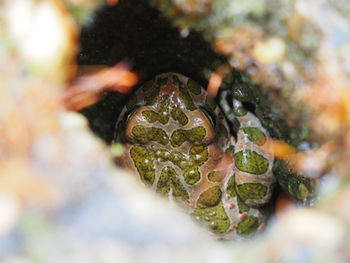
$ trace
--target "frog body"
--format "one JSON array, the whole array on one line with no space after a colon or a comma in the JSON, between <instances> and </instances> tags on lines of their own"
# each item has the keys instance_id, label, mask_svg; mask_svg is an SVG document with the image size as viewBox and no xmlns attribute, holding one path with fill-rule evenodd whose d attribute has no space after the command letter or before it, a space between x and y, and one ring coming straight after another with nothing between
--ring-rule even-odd
<instances>
[{"instance_id":1,"label":"frog body","mask_svg":"<svg viewBox=\"0 0 350 263\"><path fill-rule=\"evenodd\" d=\"M230 239L240 236L248 236L264 227L266 216L264 205L268 203L272 192L274 181L271 171L273 158L268 148L268 133L261 125L259 121L252 113L244 111L241 105L237 104L235 109L242 112L236 116L241 125L236 142L230 135L228 125L222 112L215 102L201 86L191 79L177 73L165 73L157 76L143 85L132 95L118 118L114 142L122 142L126 146L123 155L117 159L118 164L125 168L131 169L140 178L142 182L161 194L177 202L191 214L193 218L207 227L215 234L221 237Z\"/></svg>"}]
</instances>

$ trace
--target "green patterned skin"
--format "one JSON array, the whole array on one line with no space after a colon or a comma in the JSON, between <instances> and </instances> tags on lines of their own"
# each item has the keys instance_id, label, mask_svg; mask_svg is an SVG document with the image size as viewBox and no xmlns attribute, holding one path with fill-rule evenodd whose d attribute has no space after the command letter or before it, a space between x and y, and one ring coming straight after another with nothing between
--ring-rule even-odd
<instances>
[{"instance_id":1,"label":"green patterned skin","mask_svg":"<svg viewBox=\"0 0 350 263\"><path fill-rule=\"evenodd\" d=\"M237 227L237 233L243 235L248 236L255 232L259 226L259 223L257 218L252 216L253 217L249 217L239 223Z\"/></svg>"},{"instance_id":2,"label":"green patterned skin","mask_svg":"<svg viewBox=\"0 0 350 263\"><path fill-rule=\"evenodd\" d=\"M234 152L235 160L235 180L237 185L236 190L237 194L242 202L249 207L260 207L265 205L269 202L273 192L276 180L276 179L272 172L274 158L272 151L269 146L269 136L268 132L261 124L259 120L255 115L243 108L242 103L234 99L233 102L233 114L235 115L230 118L234 123L238 123L237 141Z\"/></svg>"},{"instance_id":3,"label":"green patterned skin","mask_svg":"<svg viewBox=\"0 0 350 263\"><path fill-rule=\"evenodd\" d=\"M206 132L205 128L201 127L196 127L189 130L182 130L184 129L175 130L171 135L171 140L170 138L171 144L174 148L175 147L181 146L184 142L190 142L192 143L199 142L199 143L205 138Z\"/></svg>"},{"instance_id":4,"label":"green patterned skin","mask_svg":"<svg viewBox=\"0 0 350 263\"><path fill-rule=\"evenodd\" d=\"M263 174L268 170L268 166L269 164L268 160L261 155L254 151L248 150L245 150L235 153L235 159L236 167L241 171L253 174Z\"/></svg>"},{"instance_id":5,"label":"green patterned skin","mask_svg":"<svg viewBox=\"0 0 350 263\"><path fill-rule=\"evenodd\" d=\"M188 198L189 198L188 194L186 190L181 183L178 176L173 168L169 166L167 166L162 169L160 177L157 186L157 192L158 192L164 195L169 194L170 190L172 193L173 197L184 202L188 203Z\"/></svg>"},{"instance_id":6,"label":"green patterned skin","mask_svg":"<svg viewBox=\"0 0 350 263\"><path fill-rule=\"evenodd\" d=\"M230 132L226 121L220 109L215 102L200 85L193 80L176 73L165 73L157 76L140 87L130 98L120 115L116 125L115 142L124 143L125 151L123 155L117 159L117 163L124 167L129 169L139 176L141 181L158 193L180 204L198 222L220 238L232 239L239 236L246 237L263 228L267 215L262 212L255 200L263 200L266 196L269 189L264 180L265 173L269 170L271 158L264 153L259 151L259 147L265 145L269 135L258 126L254 127L247 127L243 124L248 120L238 118L245 118L248 112L241 105L235 108L235 112L239 115L237 119L242 127L247 145L252 144L258 146L245 148L237 152L237 145L241 144L238 137L236 145L229 136ZM236 177L241 178L240 171L254 177L254 182L238 182ZM262 180L255 176L261 176Z\"/></svg>"},{"instance_id":7,"label":"green patterned skin","mask_svg":"<svg viewBox=\"0 0 350 263\"><path fill-rule=\"evenodd\" d=\"M258 128L254 127L246 127L242 129L247 136L249 140L260 146L265 144L266 142L266 137L264 133Z\"/></svg>"}]
</instances>

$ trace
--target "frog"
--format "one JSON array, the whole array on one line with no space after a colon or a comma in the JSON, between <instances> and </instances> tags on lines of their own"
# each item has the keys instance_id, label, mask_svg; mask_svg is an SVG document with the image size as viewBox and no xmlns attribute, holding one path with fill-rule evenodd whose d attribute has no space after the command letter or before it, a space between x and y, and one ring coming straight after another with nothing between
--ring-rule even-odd
<instances>
[{"instance_id":1,"label":"frog","mask_svg":"<svg viewBox=\"0 0 350 263\"><path fill-rule=\"evenodd\" d=\"M276 178L272 175L273 154L269 146L269 134L254 114L245 109L239 101L234 101L233 113L239 125L236 137L231 135L229 124L221 108L202 86L190 78L178 73L170 72L160 74L140 86L128 99L117 120L113 142L124 146L124 152L115 160L118 165L131 171L142 183L169 200L178 204L197 222L206 228L216 237L226 239L247 238L264 229L269 215L268 209Z\"/></svg>"}]
</instances>

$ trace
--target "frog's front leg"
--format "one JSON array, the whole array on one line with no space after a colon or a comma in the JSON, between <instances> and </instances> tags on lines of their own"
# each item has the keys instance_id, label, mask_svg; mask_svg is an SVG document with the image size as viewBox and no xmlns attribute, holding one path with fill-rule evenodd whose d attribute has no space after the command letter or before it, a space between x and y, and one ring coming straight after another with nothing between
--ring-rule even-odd
<instances>
[{"instance_id":1,"label":"frog's front leg","mask_svg":"<svg viewBox=\"0 0 350 263\"><path fill-rule=\"evenodd\" d=\"M272 173L272 168L274 159L272 150L269 144L269 133L261 124L259 120L255 115L244 108L241 102L235 99L231 99L232 101L227 101L229 91L224 91L220 103L224 112L237 131L237 140L234 151L235 166L234 168L235 172L236 190L238 196L245 204L252 207L257 206L261 206L269 202L273 191L276 180Z\"/></svg>"}]
</instances>

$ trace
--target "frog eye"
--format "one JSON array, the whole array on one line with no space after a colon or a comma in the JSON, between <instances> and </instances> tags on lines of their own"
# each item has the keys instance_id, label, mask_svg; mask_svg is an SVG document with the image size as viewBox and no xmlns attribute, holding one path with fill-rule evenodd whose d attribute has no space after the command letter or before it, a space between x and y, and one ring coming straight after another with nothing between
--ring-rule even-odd
<instances>
[{"instance_id":1,"label":"frog eye","mask_svg":"<svg viewBox=\"0 0 350 263\"><path fill-rule=\"evenodd\" d=\"M216 126L217 121L216 117L216 114L212 111L206 107L204 106L200 106L200 108L212 125L214 129Z\"/></svg>"},{"instance_id":2,"label":"frog eye","mask_svg":"<svg viewBox=\"0 0 350 263\"><path fill-rule=\"evenodd\" d=\"M135 106L131 108L131 109L126 112L124 116L125 116L125 121L128 122L133 115L140 106L141 105L135 105Z\"/></svg>"}]
</instances>

